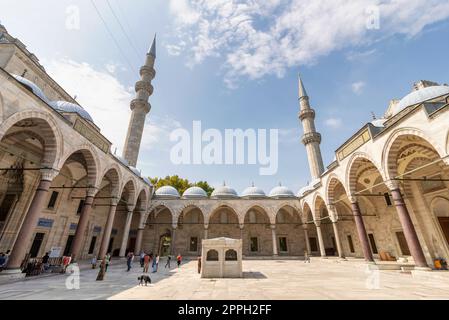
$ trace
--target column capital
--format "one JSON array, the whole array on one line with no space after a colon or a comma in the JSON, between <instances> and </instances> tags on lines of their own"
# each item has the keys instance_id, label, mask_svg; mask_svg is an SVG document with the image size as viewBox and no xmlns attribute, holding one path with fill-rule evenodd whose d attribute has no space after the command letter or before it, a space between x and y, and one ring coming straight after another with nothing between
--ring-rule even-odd
<instances>
[{"instance_id":1,"label":"column capital","mask_svg":"<svg viewBox=\"0 0 449 320\"><path fill-rule=\"evenodd\" d=\"M354 194L350 194L352 195L348 195L348 199L352 204L357 203L357 196Z\"/></svg>"},{"instance_id":2,"label":"column capital","mask_svg":"<svg viewBox=\"0 0 449 320\"><path fill-rule=\"evenodd\" d=\"M51 168L47 168L43 169L40 169L41 179L42 180L48 181L52 181L59 173L59 170L58 170Z\"/></svg>"},{"instance_id":3,"label":"column capital","mask_svg":"<svg viewBox=\"0 0 449 320\"><path fill-rule=\"evenodd\" d=\"M204 229L207 230L208 230L209 226L209 224L204 224Z\"/></svg>"},{"instance_id":4,"label":"column capital","mask_svg":"<svg viewBox=\"0 0 449 320\"><path fill-rule=\"evenodd\" d=\"M320 228L321 224L321 221L319 220L314 220L314 223L317 228Z\"/></svg>"},{"instance_id":5,"label":"column capital","mask_svg":"<svg viewBox=\"0 0 449 320\"><path fill-rule=\"evenodd\" d=\"M399 181L397 180L389 180L385 182L385 184L390 191L392 190L399 189L400 185L399 186Z\"/></svg>"},{"instance_id":6,"label":"column capital","mask_svg":"<svg viewBox=\"0 0 449 320\"><path fill-rule=\"evenodd\" d=\"M239 227L242 231L244 228L244 224L239 224Z\"/></svg>"},{"instance_id":7,"label":"column capital","mask_svg":"<svg viewBox=\"0 0 449 320\"><path fill-rule=\"evenodd\" d=\"M116 197L113 197L112 196L111 201L110 205L113 206L117 206L120 200L120 199Z\"/></svg>"},{"instance_id":8,"label":"column capital","mask_svg":"<svg viewBox=\"0 0 449 320\"><path fill-rule=\"evenodd\" d=\"M329 217L332 222L335 223L338 221L338 213L334 204L329 204L328 207Z\"/></svg>"},{"instance_id":9,"label":"column capital","mask_svg":"<svg viewBox=\"0 0 449 320\"><path fill-rule=\"evenodd\" d=\"M276 224L271 224L270 227L273 231L274 230L276 229Z\"/></svg>"},{"instance_id":10,"label":"column capital","mask_svg":"<svg viewBox=\"0 0 449 320\"><path fill-rule=\"evenodd\" d=\"M133 212L135 208L135 206L133 205L127 205L127 209L128 213L133 213Z\"/></svg>"},{"instance_id":11,"label":"column capital","mask_svg":"<svg viewBox=\"0 0 449 320\"><path fill-rule=\"evenodd\" d=\"M308 224L303 224L302 227L304 230L308 230Z\"/></svg>"},{"instance_id":12,"label":"column capital","mask_svg":"<svg viewBox=\"0 0 449 320\"><path fill-rule=\"evenodd\" d=\"M175 231L178 227L178 224L176 223L177 224L173 223L172 226L172 227Z\"/></svg>"},{"instance_id":13,"label":"column capital","mask_svg":"<svg viewBox=\"0 0 449 320\"><path fill-rule=\"evenodd\" d=\"M95 197L96 194L98 189L95 187L89 186L86 192L86 196L89 197Z\"/></svg>"}]
</instances>

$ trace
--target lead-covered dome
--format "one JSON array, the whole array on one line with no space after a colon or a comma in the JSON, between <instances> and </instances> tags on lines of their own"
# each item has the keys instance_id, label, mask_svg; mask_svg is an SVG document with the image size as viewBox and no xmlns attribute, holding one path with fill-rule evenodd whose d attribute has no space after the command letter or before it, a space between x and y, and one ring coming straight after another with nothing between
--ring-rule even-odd
<instances>
[{"instance_id":1,"label":"lead-covered dome","mask_svg":"<svg viewBox=\"0 0 449 320\"><path fill-rule=\"evenodd\" d=\"M47 103L49 104L50 102L49 100L44 93L43 90L34 83L31 81L23 77L16 75L12 74L13 77L19 82L41 99Z\"/></svg>"},{"instance_id":2,"label":"lead-covered dome","mask_svg":"<svg viewBox=\"0 0 449 320\"><path fill-rule=\"evenodd\" d=\"M190 199L201 199L208 198L208 196L206 192L201 188L196 186L195 186L188 188L183 194L183 198Z\"/></svg>"},{"instance_id":3,"label":"lead-covered dome","mask_svg":"<svg viewBox=\"0 0 449 320\"><path fill-rule=\"evenodd\" d=\"M274 198L294 198L295 196L293 192L288 188L284 186L280 185L272 189L269 195L269 197Z\"/></svg>"},{"instance_id":4,"label":"lead-covered dome","mask_svg":"<svg viewBox=\"0 0 449 320\"><path fill-rule=\"evenodd\" d=\"M260 188L257 187L253 185L252 186L247 188L243 191L242 196L244 198L262 198L266 197L266 195L264 191Z\"/></svg>"},{"instance_id":5,"label":"lead-covered dome","mask_svg":"<svg viewBox=\"0 0 449 320\"><path fill-rule=\"evenodd\" d=\"M223 186L216 188L213 192L211 196L211 197L215 199L222 198L237 198L238 196L237 192L232 188L228 186L224 185Z\"/></svg>"},{"instance_id":6,"label":"lead-covered dome","mask_svg":"<svg viewBox=\"0 0 449 320\"><path fill-rule=\"evenodd\" d=\"M93 123L94 123L93 119L87 111L79 105L65 101L52 101L50 104L53 108L59 112L76 113L83 118Z\"/></svg>"},{"instance_id":7,"label":"lead-covered dome","mask_svg":"<svg viewBox=\"0 0 449 320\"><path fill-rule=\"evenodd\" d=\"M404 109L410 106L414 105L430 100L446 95L449 95L449 86L445 85L433 85L435 86L430 86L419 89L412 92L400 100L397 104L393 106L391 112L393 116L398 113Z\"/></svg>"},{"instance_id":8,"label":"lead-covered dome","mask_svg":"<svg viewBox=\"0 0 449 320\"><path fill-rule=\"evenodd\" d=\"M180 198L179 192L173 187L171 186L163 186L156 190L155 194L156 198L172 198L176 199Z\"/></svg>"}]
</instances>

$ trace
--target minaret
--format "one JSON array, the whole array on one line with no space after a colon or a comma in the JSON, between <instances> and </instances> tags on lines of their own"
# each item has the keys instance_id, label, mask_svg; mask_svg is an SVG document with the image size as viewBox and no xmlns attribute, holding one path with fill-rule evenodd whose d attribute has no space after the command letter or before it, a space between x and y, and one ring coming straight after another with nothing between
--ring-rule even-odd
<instances>
[{"instance_id":1,"label":"minaret","mask_svg":"<svg viewBox=\"0 0 449 320\"><path fill-rule=\"evenodd\" d=\"M154 65L156 57L156 35L149 51L147 54L145 64L140 70L141 79L135 85L136 96L134 100L132 100L130 107L132 111L123 153L123 158L125 158L130 166L135 167L137 163L145 123L146 115L150 112L151 106L148 101L153 92L153 87L151 83L155 76L156 72L154 68Z\"/></svg>"},{"instance_id":2,"label":"minaret","mask_svg":"<svg viewBox=\"0 0 449 320\"><path fill-rule=\"evenodd\" d=\"M324 171L323 161L320 149L321 138L321 134L316 131L314 120L315 118L315 111L310 106L308 96L300 76L299 77L299 101L300 107L299 118L301 121L303 128L304 134L302 138L302 142L305 146L307 153L308 159L312 180L318 179Z\"/></svg>"}]
</instances>

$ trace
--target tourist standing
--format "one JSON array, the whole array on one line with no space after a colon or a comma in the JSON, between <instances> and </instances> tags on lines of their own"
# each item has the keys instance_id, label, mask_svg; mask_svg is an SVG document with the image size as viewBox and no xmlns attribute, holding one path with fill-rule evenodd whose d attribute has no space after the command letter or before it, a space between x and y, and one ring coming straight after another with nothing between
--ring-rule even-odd
<instances>
[{"instance_id":1,"label":"tourist standing","mask_svg":"<svg viewBox=\"0 0 449 320\"><path fill-rule=\"evenodd\" d=\"M71 262L72 257L70 256L64 256L62 261L63 265L62 273L66 273L68 267Z\"/></svg>"},{"instance_id":2,"label":"tourist standing","mask_svg":"<svg viewBox=\"0 0 449 320\"><path fill-rule=\"evenodd\" d=\"M148 273L149 266L150 262L150 257L151 259L150 255L146 254L144 258L144 264L143 271L144 273Z\"/></svg>"},{"instance_id":3,"label":"tourist standing","mask_svg":"<svg viewBox=\"0 0 449 320\"><path fill-rule=\"evenodd\" d=\"M182 258L181 254L178 254L177 259L177 263L178 269L180 267L182 262Z\"/></svg>"},{"instance_id":4,"label":"tourist standing","mask_svg":"<svg viewBox=\"0 0 449 320\"><path fill-rule=\"evenodd\" d=\"M129 252L127 256L127 271L129 272L132 266L132 263L134 256L132 252Z\"/></svg>"},{"instance_id":5,"label":"tourist standing","mask_svg":"<svg viewBox=\"0 0 449 320\"><path fill-rule=\"evenodd\" d=\"M308 251L304 251L304 263L309 263L311 262L310 257L308 253Z\"/></svg>"},{"instance_id":6,"label":"tourist standing","mask_svg":"<svg viewBox=\"0 0 449 320\"><path fill-rule=\"evenodd\" d=\"M201 256L199 256L198 259L198 274L202 273L201 272L201 265L202 261L201 260Z\"/></svg>"},{"instance_id":7,"label":"tourist standing","mask_svg":"<svg viewBox=\"0 0 449 320\"><path fill-rule=\"evenodd\" d=\"M50 255L49 257L49 252L46 252L42 259L42 266L44 271L48 270L49 266L49 261Z\"/></svg>"},{"instance_id":8,"label":"tourist standing","mask_svg":"<svg viewBox=\"0 0 449 320\"><path fill-rule=\"evenodd\" d=\"M152 267L152 273L158 272L157 271L157 261L158 255L157 255L153 258Z\"/></svg>"},{"instance_id":9,"label":"tourist standing","mask_svg":"<svg viewBox=\"0 0 449 320\"><path fill-rule=\"evenodd\" d=\"M144 260L146 255L145 252L142 251L140 254L140 263L141 267L144 267Z\"/></svg>"},{"instance_id":10,"label":"tourist standing","mask_svg":"<svg viewBox=\"0 0 449 320\"><path fill-rule=\"evenodd\" d=\"M105 272L107 272L111 259L111 257L110 253L107 253L105 257Z\"/></svg>"},{"instance_id":11,"label":"tourist standing","mask_svg":"<svg viewBox=\"0 0 449 320\"><path fill-rule=\"evenodd\" d=\"M6 265L7 260L6 255L6 254L2 252L1 254L0 252L0 270L2 270Z\"/></svg>"},{"instance_id":12,"label":"tourist standing","mask_svg":"<svg viewBox=\"0 0 449 320\"><path fill-rule=\"evenodd\" d=\"M156 257L156 271L157 273L159 263L160 257L158 254Z\"/></svg>"},{"instance_id":13,"label":"tourist standing","mask_svg":"<svg viewBox=\"0 0 449 320\"><path fill-rule=\"evenodd\" d=\"M166 268L168 267L170 270L171 264L170 266L171 261L171 257L169 254L167 257L167 261L165 265L165 269Z\"/></svg>"}]
</instances>

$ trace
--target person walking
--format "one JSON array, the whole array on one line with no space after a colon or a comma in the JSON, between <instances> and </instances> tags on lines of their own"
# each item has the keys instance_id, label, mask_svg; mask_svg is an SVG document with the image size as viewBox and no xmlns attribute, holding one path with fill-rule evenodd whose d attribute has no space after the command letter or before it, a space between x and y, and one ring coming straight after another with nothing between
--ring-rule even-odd
<instances>
[{"instance_id":1,"label":"person walking","mask_svg":"<svg viewBox=\"0 0 449 320\"><path fill-rule=\"evenodd\" d=\"M157 265L158 255L157 255L153 258L152 267L152 273L156 273L157 271Z\"/></svg>"},{"instance_id":2,"label":"person walking","mask_svg":"<svg viewBox=\"0 0 449 320\"><path fill-rule=\"evenodd\" d=\"M145 252L142 251L140 254L140 263L141 267L144 267L144 260L146 255Z\"/></svg>"},{"instance_id":3,"label":"person walking","mask_svg":"<svg viewBox=\"0 0 449 320\"><path fill-rule=\"evenodd\" d=\"M105 272L107 272L109 265L111 261L111 254L109 253L107 253L105 257Z\"/></svg>"},{"instance_id":4,"label":"person walking","mask_svg":"<svg viewBox=\"0 0 449 320\"><path fill-rule=\"evenodd\" d=\"M198 258L198 274L202 273L201 272L201 268L202 266L201 263L202 265L201 257L200 255Z\"/></svg>"},{"instance_id":5,"label":"person walking","mask_svg":"<svg viewBox=\"0 0 449 320\"><path fill-rule=\"evenodd\" d=\"M178 254L177 259L177 265L179 269L180 267L182 262L182 258L181 254Z\"/></svg>"},{"instance_id":6,"label":"person walking","mask_svg":"<svg viewBox=\"0 0 449 320\"><path fill-rule=\"evenodd\" d=\"M171 266L170 264L171 262L171 257L169 254L167 257L167 261L165 265L165 268L167 268L167 266L170 270Z\"/></svg>"},{"instance_id":7,"label":"person walking","mask_svg":"<svg viewBox=\"0 0 449 320\"><path fill-rule=\"evenodd\" d=\"M156 257L156 273L158 270L158 268L160 257L158 254Z\"/></svg>"},{"instance_id":8,"label":"person walking","mask_svg":"<svg viewBox=\"0 0 449 320\"><path fill-rule=\"evenodd\" d=\"M134 256L132 252L129 252L127 256L127 269L128 273L130 271L132 267L132 263Z\"/></svg>"},{"instance_id":9,"label":"person walking","mask_svg":"<svg viewBox=\"0 0 449 320\"><path fill-rule=\"evenodd\" d=\"M49 252L46 252L42 259L42 265L43 271L44 271L48 270L49 266L49 258L50 260Z\"/></svg>"},{"instance_id":10,"label":"person walking","mask_svg":"<svg viewBox=\"0 0 449 320\"><path fill-rule=\"evenodd\" d=\"M61 273L66 273L68 267L71 261L72 257L70 256L64 256L63 258L62 265L63 263L63 268Z\"/></svg>"},{"instance_id":11,"label":"person walking","mask_svg":"<svg viewBox=\"0 0 449 320\"><path fill-rule=\"evenodd\" d=\"M150 262L150 255L146 254L144 258L144 264L143 271L144 273L148 273L149 266Z\"/></svg>"},{"instance_id":12,"label":"person walking","mask_svg":"<svg viewBox=\"0 0 449 320\"><path fill-rule=\"evenodd\" d=\"M304 263L309 263L311 262L310 257L308 253L308 251L304 251Z\"/></svg>"}]
</instances>

